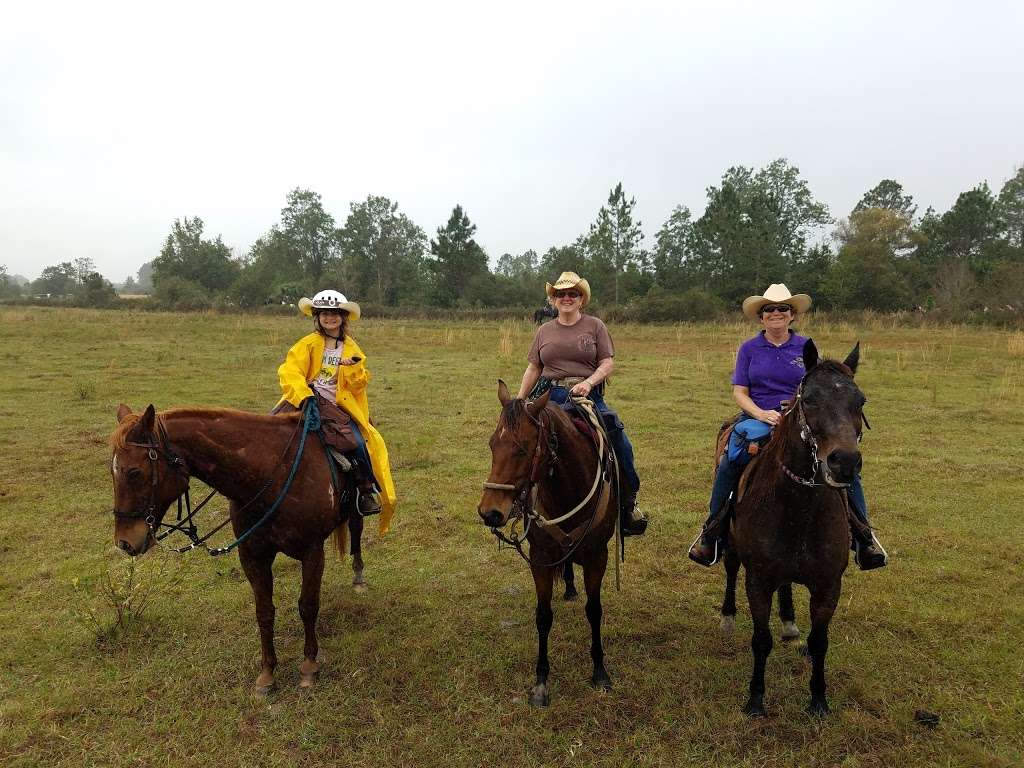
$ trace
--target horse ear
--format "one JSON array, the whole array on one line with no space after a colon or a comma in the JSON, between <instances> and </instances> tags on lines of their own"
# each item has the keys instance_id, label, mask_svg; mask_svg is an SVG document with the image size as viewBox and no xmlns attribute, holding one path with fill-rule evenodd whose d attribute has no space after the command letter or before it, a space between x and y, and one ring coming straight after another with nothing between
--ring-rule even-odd
<instances>
[{"instance_id":1,"label":"horse ear","mask_svg":"<svg viewBox=\"0 0 1024 768\"><path fill-rule=\"evenodd\" d=\"M152 433L155 421L155 408L151 403L146 409L133 431L136 435L143 436L148 435Z\"/></svg>"},{"instance_id":2,"label":"horse ear","mask_svg":"<svg viewBox=\"0 0 1024 768\"><path fill-rule=\"evenodd\" d=\"M119 424L124 418L132 413L131 409L127 404L121 403L117 410L117 420Z\"/></svg>"},{"instance_id":3,"label":"horse ear","mask_svg":"<svg viewBox=\"0 0 1024 768\"><path fill-rule=\"evenodd\" d=\"M818 363L819 357L818 350L812 339L808 338L804 345L802 354L803 358L805 371L810 371Z\"/></svg>"},{"instance_id":4,"label":"horse ear","mask_svg":"<svg viewBox=\"0 0 1024 768\"><path fill-rule=\"evenodd\" d=\"M850 368L852 373L856 374L859 360L859 339L854 347L844 361L844 365Z\"/></svg>"},{"instance_id":5,"label":"horse ear","mask_svg":"<svg viewBox=\"0 0 1024 768\"><path fill-rule=\"evenodd\" d=\"M498 397L503 407L512 399L509 394L508 388L506 384L502 379L498 379Z\"/></svg>"},{"instance_id":6,"label":"horse ear","mask_svg":"<svg viewBox=\"0 0 1024 768\"><path fill-rule=\"evenodd\" d=\"M551 392L550 389L534 401L527 404L527 410L531 417L537 418L539 413L547 406Z\"/></svg>"}]
</instances>

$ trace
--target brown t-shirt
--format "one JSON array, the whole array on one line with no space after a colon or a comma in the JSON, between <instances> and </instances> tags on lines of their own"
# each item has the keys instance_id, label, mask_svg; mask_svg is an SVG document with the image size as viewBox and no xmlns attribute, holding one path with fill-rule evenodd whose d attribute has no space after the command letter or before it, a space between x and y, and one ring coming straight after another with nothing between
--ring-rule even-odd
<instances>
[{"instance_id":1,"label":"brown t-shirt","mask_svg":"<svg viewBox=\"0 0 1024 768\"><path fill-rule=\"evenodd\" d=\"M542 367L541 376L551 379L559 379L569 377L587 377L597 369L599 361L614 356L614 347L606 326L599 318L583 314L578 322L570 326L561 325L556 318L544 324L538 329L528 354L528 361Z\"/></svg>"}]
</instances>

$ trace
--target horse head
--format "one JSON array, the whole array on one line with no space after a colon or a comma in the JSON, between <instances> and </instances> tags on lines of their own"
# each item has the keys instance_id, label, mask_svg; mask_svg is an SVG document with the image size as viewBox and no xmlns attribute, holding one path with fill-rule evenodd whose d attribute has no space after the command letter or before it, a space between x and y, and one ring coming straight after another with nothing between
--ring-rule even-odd
<instances>
[{"instance_id":1,"label":"horse head","mask_svg":"<svg viewBox=\"0 0 1024 768\"><path fill-rule=\"evenodd\" d=\"M811 447L815 460L819 462L825 482L834 487L844 487L850 484L863 465L859 447L864 421L863 407L867 399L854 381L859 359L859 341L842 363L831 360L819 360L818 351L812 340L807 340L803 353L805 374L800 386L795 408L800 424L802 439Z\"/></svg>"},{"instance_id":2,"label":"horse head","mask_svg":"<svg viewBox=\"0 0 1024 768\"><path fill-rule=\"evenodd\" d=\"M129 555L142 555L156 542L154 533L171 503L182 495L188 487L188 475L181 460L171 452L151 403L141 415L133 413L129 407L123 404L117 410L118 426L111 438L113 449L111 468L114 491L114 540L117 547Z\"/></svg>"},{"instance_id":3,"label":"horse head","mask_svg":"<svg viewBox=\"0 0 1024 768\"><path fill-rule=\"evenodd\" d=\"M489 441L492 457L491 468L478 509L479 514L486 525L493 528L505 526L516 503L534 481L543 458L544 447L541 440L543 428L540 415L549 401L550 391L531 403L510 396L505 381L498 380L498 397L503 407L497 426Z\"/></svg>"}]
</instances>

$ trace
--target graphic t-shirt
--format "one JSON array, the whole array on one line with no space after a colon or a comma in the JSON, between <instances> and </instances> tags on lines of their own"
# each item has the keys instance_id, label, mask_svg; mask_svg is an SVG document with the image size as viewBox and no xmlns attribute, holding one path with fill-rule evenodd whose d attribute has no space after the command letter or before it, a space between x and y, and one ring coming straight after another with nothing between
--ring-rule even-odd
<instances>
[{"instance_id":1,"label":"graphic t-shirt","mask_svg":"<svg viewBox=\"0 0 1024 768\"><path fill-rule=\"evenodd\" d=\"M528 354L528 361L542 367L541 376L550 379L560 379L568 377L587 377L597 369L599 361L614 356L614 347L609 333L604 323L598 318L583 314L579 321L570 326L560 324L557 319L547 322L538 329Z\"/></svg>"},{"instance_id":2,"label":"graphic t-shirt","mask_svg":"<svg viewBox=\"0 0 1024 768\"><path fill-rule=\"evenodd\" d=\"M311 385L313 389L330 402L337 402L337 395L338 368L343 355L343 347L339 346L336 350L325 347L322 358L321 366Z\"/></svg>"},{"instance_id":3,"label":"graphic t-shirt","mask_svg":"<svg viewBox=\"0 0 1024 768\"><path fill-rule=\"evenodd\" d=\"M748 387L750 397L758 407L767 410L779 409L782 401L793 397L805 372L802 354L806 338L792 331L784 344L777 346L767 340L763 331L740 347L732 380L733 384Z\"/></svg>"}]
</instances>

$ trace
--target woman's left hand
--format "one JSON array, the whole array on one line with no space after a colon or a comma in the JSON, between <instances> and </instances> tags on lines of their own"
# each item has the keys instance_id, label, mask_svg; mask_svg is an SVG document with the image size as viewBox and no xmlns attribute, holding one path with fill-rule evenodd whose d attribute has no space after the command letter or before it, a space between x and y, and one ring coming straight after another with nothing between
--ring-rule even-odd
<instances>
[{"instance_id":1,"label":"woman's left hand","mask_svg":"<svg viewBox=\"0 0 1024 768\"><path fill-rule=\"evenodd\" d=\"M591 384L588 381L584 380L574 386L570 391L571 395L579 397L588 397L593 388Z\"/></svg>"},{"instance_id":2,"label":"woman's left hand","mask_svg":"<svg viewBox=\"0 0 1024 768\"><path fill-rule=\"evenodd\" d=\"M355 365L359 361L354 358L344 358L339 361L340 365L347 366Z\"/></svg>"}]
</instances>

